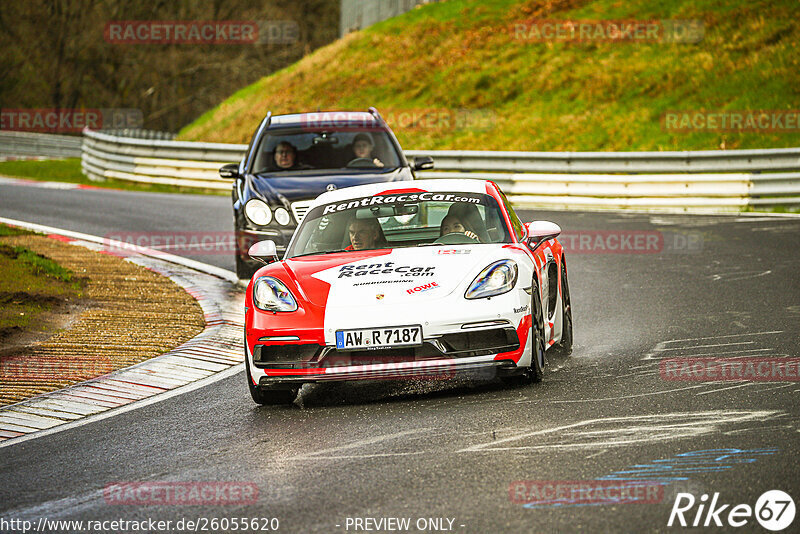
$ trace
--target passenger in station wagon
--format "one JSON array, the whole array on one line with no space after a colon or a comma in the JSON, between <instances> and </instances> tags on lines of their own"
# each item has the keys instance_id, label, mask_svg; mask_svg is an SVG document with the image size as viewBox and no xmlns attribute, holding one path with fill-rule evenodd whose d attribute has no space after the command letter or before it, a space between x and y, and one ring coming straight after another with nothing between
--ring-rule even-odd
<instances>
[{"instance_id":1,"label":"passenger in station wagon","mask_svg":"<svg viewBox=\"0 0 800 534\"><path fill-rule=\"evenodd\" d=\"M309 166L298 162L297 157L297 151L295 147L287 141L282 141L275 147L274 160L278 168L282 170L300 170L312 168Z\"/></svg>"}]
</instances>

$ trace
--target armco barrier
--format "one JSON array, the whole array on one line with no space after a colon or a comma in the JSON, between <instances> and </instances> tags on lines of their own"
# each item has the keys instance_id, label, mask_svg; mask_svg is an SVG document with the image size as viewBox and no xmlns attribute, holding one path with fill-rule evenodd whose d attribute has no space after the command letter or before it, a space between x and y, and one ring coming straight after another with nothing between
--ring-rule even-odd
<instances>
[{"instance_id":1,"label":"armco barrier","mask_svg":"<svg viewBox=\"0 0 800 534\"><path fill-rule=\"evenodd\" d=\"M679 152L553 152L406 151L408 157L427 155L434 157L437 170L417 173L421 178L473 178L493 180L499 184L515 204L523 206L561 208L571 207L676 211L741 211L749 206L800 205L800 148L780 149ZM93 179L101 180L105 178L226 190L232 186L230 181L219 177L218 170L224 164L239 161L248 146L242 145L138 139L85 130L82 159L83 172Z\"/></svg>"},{"instance_id":2,"label":"armco barrier","mask_svg":"<svg viewBox=\"0 0 800 534\"><path fill-rule=\"evenodd\" d=\"M2 130L0 134L0 159L32 158L36 157L49 158L74 158L81 157L81 151L82 141L81 137L62 135L8 131Z\"/></svg>"}]
</instances>

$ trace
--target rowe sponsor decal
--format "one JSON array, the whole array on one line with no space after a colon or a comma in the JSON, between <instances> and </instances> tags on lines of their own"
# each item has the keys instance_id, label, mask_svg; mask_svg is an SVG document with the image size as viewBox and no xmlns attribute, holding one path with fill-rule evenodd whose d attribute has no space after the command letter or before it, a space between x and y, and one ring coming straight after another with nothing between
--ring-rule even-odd
<instances>
[{"instance_id":1,"label":"rowe sponsor decal","mask_svg":"<svg viewBox=\"0 0 800 534\"><path fill-rule=\"evenodd\" d=\"M372 275L389 274L398 274L404 277L414 277L433 276L435 271L436 267L432 266L417 266L403 265L397 266L392 261L383 263L355 265L345 265L339 268L338 278L357 277Z\"/></svg>"},{"instance_id":2,"label":"rowe sponsor decal","mask_svg":"<svg viewBox=\"0 0 800 534\"><path fill-rule=\"evenodd\" d=\"M416 288L408 289L406 290L408 294L412 294L429 291L440 287L437 282L432 282L427 284L415 287Z\"/></svg>"},{"instance_id":3,"label":"rowe sponsor decal","mask_svg":"<svg viewBox=\"0 0 800 534\"><path fill-rule=\"evenodd\" d=\"M463 193L440 193L424 192L422 193L413 193L394 195L364 197L343 202L332 203L324 206L323 215L327 215L335 212L378 205L401 203L407 203L429 201L438 201L459 202L477 204L481 204L481 197L477 195L471 195Z\"/></svg>"}]
</instances>

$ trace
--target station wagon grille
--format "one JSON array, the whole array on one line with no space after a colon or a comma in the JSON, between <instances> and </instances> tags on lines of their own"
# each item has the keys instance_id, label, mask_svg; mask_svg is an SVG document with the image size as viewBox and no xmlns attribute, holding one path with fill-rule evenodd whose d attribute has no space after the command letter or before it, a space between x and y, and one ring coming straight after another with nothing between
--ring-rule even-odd
<instances>
[{"instance_id":1,"label":"station wagon grille","mask_svg":"<svg viewBox=\"0 0 800 534\"><path fill-rule=\"evenodd\" d=\"M303 219L308 211L311 204L311 201L303 201L299 202L291 203L291 208L295 218L299 224Z\"/></svg>"}]
</instances>

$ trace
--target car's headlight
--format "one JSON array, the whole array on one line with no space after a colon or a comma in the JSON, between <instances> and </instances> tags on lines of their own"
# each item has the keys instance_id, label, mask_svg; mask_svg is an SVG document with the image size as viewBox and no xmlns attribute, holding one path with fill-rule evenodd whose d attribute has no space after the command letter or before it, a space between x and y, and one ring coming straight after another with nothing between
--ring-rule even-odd
<instances>
[{"instance_id":1,"label":"car's headlight","mask_svg":"<svg viewBox=\"0 0 800 534\"><path fill-rule=\"evenodd\" d=\"M245 206L245 214L250 221L254 224L261 226L269 224L272 219L272 213L269 207L264 201L257 199L252 199L247 202Z\"/></svg>"},{"instance_id":2,"label":"car's headlight","mask_svg":"<svg viewBox=\"0 0 800 534\"><path fill-rule=\"evenodd\" d=\"M275 218L278 223L284 226L288 225L291 221L291 217L286 209L281 207L281 208L276 209L275 214Z\"/></svg>"},{"instance_id":3,"label":"car's headlight","mask_svg":"<svg viewBox=\"0 0 800 534\"><path fill-rule=\"evenodd\" d=\"M483 270L474 280L465 294L465 298L470 299L477 299L495 296L505 293L513 289L516 283L518 275L518 268L516 263L511 260L501 260L490 265Z\"/></svg>"},{"instance_id":4,"label":"car's headlight","mask_svg":"<svg viewBox=\"0 0 800 534\"><path fill-rule=\"evenodd\" d=\"M298 307L295 299L287 287L280 281L271 277L260 277L254 282L253 296L255 306L264 311L283 312L291 312L296 311Z\"/></svg>"}]
</instances>

